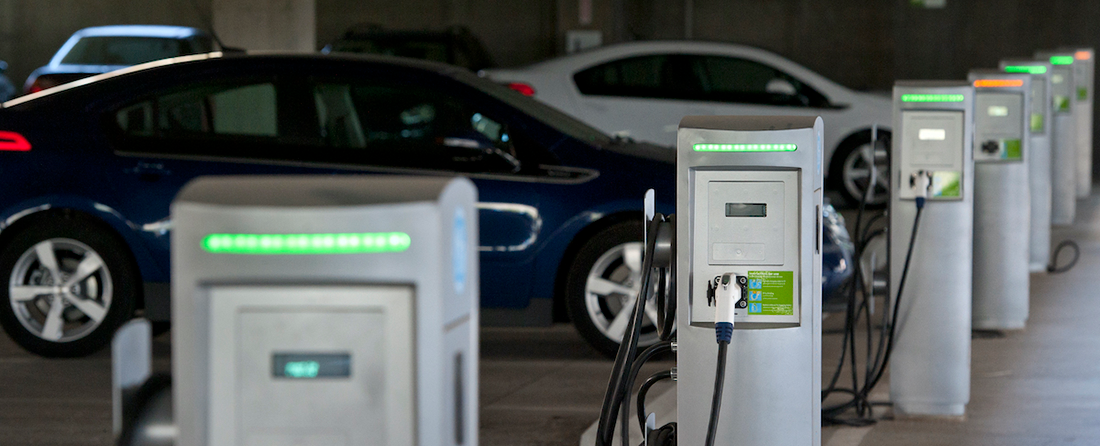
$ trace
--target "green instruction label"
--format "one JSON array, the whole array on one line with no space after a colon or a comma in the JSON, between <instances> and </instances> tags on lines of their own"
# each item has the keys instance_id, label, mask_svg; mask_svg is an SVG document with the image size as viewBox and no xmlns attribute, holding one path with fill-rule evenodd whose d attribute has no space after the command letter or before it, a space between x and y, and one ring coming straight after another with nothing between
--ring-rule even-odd
<instances>
[{"instance_id":1,"label":"green instruction label","mask_svg":"<svg viewBox=\"0 0 1100 446\"><path fill-rule=\"evenodd\" d=\"M957 198L961 196L961 176L960 172L954 171L934 171L932 178L930 196L932 198Z\"/></svg>"},{"instance_id":2,"label":"green instruction label","mask_svg":"<svg viewBox=\"0 0 1100 446\"><path fill-rule=\"evenodd\" d=\"M1004 148L1003 155L1003 159L1010 160L1022 160L1022 144L1020 139L1007 139L1001 141Z\"/></svg>"},{"instance_id":3,"label":"green instruction label","mask_svg":"<svg viewBox=\"0 0 1100 446\"><path fill-rule=\"evenodd\" d=\"M1070 101L1068 97L1064 96L1057 95L1053 97L1054 103L1054 110L1057 112L1066 112L1070 111Z\"/></svg>"},{"instance_id":4,"label":"green instruction label","mask_svg":"<svg viewBox=\"0 0 1100 446\"><path fill-rule=\"evenodd\" d=\"M1034 133L1039 133L1043 132L1044 126L1044 117L1040 112L1031 114L1030 124L1031 132Z\"/></svg>"},{"instance_id":5,"label":"green instruction label","mask_svg":"<svg viewBox=\"0 0 1100 446\"><path fill-rule=\"evenodd\" d=\"M1078 98L1079 101L1083 101L1087 100L1088 96L1088 91L1087 87L1079 87L1077 90L1078 96L1077 94Z\"/></svg>"},{"instance_id":6,"label":"green instruction label","mask_svg":"<svg viewBox=\"0 0 1100 446\"><path fill-rule=\"evenodd\" d=\"M782 316L789 316L794 314L794 276L793 271L748 271L748 314L753 315Z\"/></svg>"}]
</instances>

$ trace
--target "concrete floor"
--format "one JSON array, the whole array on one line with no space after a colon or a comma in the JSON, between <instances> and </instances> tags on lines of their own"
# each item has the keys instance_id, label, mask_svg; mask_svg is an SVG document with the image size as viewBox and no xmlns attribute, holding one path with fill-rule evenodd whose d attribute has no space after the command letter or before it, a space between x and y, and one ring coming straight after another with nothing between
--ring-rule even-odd
<instances>
[{"instance_id":1,"label":"concrete floor","mask_svg":"<svg viewBox=\"0 0 1100 446\"><path fill-rule=\"evenodd\" d=\"M975 337L972 352L972 394L967 416L964 421L892 420L888 407L878 411L882 419L870 428L827 427L822 430L822 445L1100 445L1100 322L1100 239L1100 190L1087 202L1079 202L1077 225L1056 230L1053 240L1076 239L1083 252L1076 268L1062 275L1032 274L1030 322L1025 331ZM591 350L567 324L545 328L482 328L480 388L481 444L519 446L576 445L580 434L597 418L611 363ZM110 363L108 351L81 359L47 360L28 355L0 334L0 445L110 445ZM841 316L827 317L823 345L824 371L831 372L839 348ZM166 335L155 341L156 369L166 369L170 354ZM888 381L883 380L871 400L886 401ZM652 363L642 375L674 365L671 360Z\"/></svg>"}]
</instances>

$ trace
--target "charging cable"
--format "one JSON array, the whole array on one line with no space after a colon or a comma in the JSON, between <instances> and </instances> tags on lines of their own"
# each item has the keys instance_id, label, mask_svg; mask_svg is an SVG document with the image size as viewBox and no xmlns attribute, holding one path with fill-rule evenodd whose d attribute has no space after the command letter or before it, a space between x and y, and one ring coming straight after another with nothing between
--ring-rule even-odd
<instances>
[{"instance_id":1,"label":"charging cable","mask_svg":"<svg viewBox=\"0 0 1100 446\"><path fill-rule=\"evenodd\" d=\"M715 380L710 416L705 445L713 446L715 439L717 424L719 419L725 374L728 346L732 338L737 302L742 298L746 277L732 273L724 273L721 277L720 283L716 292L715 329L718 346L717 361Z\"/></svg>"},{"instance_id":2,"label":"charging cable","mask_svg":"<svg viewBox=\"0 0 1100 446\"><path fill-rule=\"evenodd\" d=\"M1068 240L1064 240L1057 245L1051 256L1051 262L1047 267L1047 271L1050 273L1063 273L1068 271L1075 266L1080 257L1080 248L1075 242ZM1059 254L1063 249L1068 247L1072 247L1074 253L1071 261L1067 264L1061 267L1057 267L1056 265Z\"/></svg>"},{"instance_id":3,"label":"charging cable","mask_svg":"<svg viewBox=\"0 0 1100 446\"><path fill-rule=\"evenodd\" d=\"M870 416L864 413L864 408L871 407L867 402L868 395L881 379L889 363L896 335L896 330L899 317L899 311L915 245L915 240L928 194L932 187L932 173L921 170L909 176L910 187L914 189L916 210L909 242L888 327L884 335L885 339L885 348L880 357L876 355L874 366L870 368L862 386L855 385L851 391L853 397L850 401L822 409L823 418L836 422L842 422L835 416L855 406L860 417ZM853 422L849 421L844 424L861 425L871 424L874 420L861 418ZM854 359L855 352L853 344L852 353Z\"/></svg>"}]
</instances>

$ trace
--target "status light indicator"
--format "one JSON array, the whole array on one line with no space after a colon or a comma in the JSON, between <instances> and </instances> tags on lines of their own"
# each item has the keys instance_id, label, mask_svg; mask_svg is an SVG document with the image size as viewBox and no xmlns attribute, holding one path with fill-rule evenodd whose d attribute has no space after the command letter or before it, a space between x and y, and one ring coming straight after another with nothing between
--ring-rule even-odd
<instances>
[{"instance_id":1,"label":"status light indicator","mask_svg":"<svg viewBox=\"0 0 1100 446\"><path fill-rule=\"evenodd\" d=\"M1053 65L1069 65L1073 64L1074 60L1074 56L1052 56L1050 59L1050 63Z\"/></svg>"},{"instance_id":2,"label":"status light indicator","mask_svg":"<svg viewBox=\"0 0 1100 446\"><path fill-rule=\"evenodd\" d=\"M904 94L900 97L902 102L925 102L929 103L944 102L963 102L966 97L962 94Z\"/></svg>"},{"instance_id":3,"label":"status light indicator","mask_svg":"<svg viewBox=\"0 0 1100 446\"><path fill-rule=\"evenodd\" d=\"M1093 57L1092 56L1091 52L1087 51L1077 51L1075 54L1075 58L1078 60L1089 60Z\"/></svg>"},{"instance_id":4,"label":"status light indicator","mask_svg":"<svg viewBox=\"0 0 1100 446\"><path fill-rule=\"evenodd\" d=\"M305 255L403 252L411 246L411 236L402 232L389 232L387 233L342 233L320 234L210 234L201 241L202 248L210 253L221 254L286 255L301 254Z\"/></svg>"},{"instance_id":5,"label":"status light indicator","mask_svg":"<svg viewBox=\"0 0 1100 446\"><path fill-rule=\"evenodd\" d=\"M1003 71L1010 73L1018 73L1041 74L1045 74L1047 71L1047 67L1043 65L1019 65L1015 66L1005 66Z\"/></svg>"},{"instance_id":6,"label":"status light indicator","mask_svg":"<svg viewBox=\"0 0 1100 446\"><path fill-rule=\"evenodd\" d=\"M1012 87L1019 87L1023 86L1023 80L1017 79L983 79L974 81L974 87L985 88Z\"/></svg>"},{"instance_id":7,"label":"status light indicator","mask_svg":"<svg viewBox=\"0 0 1100 446\"><path fill-rule=\"evenodd\" d=\"M693 147L695 151L710 152L791 152L797 150L797 144L695 144Z\"/></svg>"}]
</instances>

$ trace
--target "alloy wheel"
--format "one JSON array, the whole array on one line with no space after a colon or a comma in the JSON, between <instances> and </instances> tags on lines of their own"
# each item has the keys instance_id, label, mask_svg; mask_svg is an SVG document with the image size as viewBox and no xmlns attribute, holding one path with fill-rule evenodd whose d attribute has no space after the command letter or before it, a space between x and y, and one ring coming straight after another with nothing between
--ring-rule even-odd
<instances>
[{"instance_id":1,"label":"alloy wheel","mask_svg":"<svg viewBox=\"0 0 1100 446\"><path fill-rule=\"evenodd\" d=\"M110 272L100 255L86 244L76 240L65 238L51 238L37 243L22 254L16 262L9 281L9 299L16 319L31 333L44 340L61 343L82 339L97 328L104 320L111 305L113 289Z\"/></svg>"}]
</instances>

